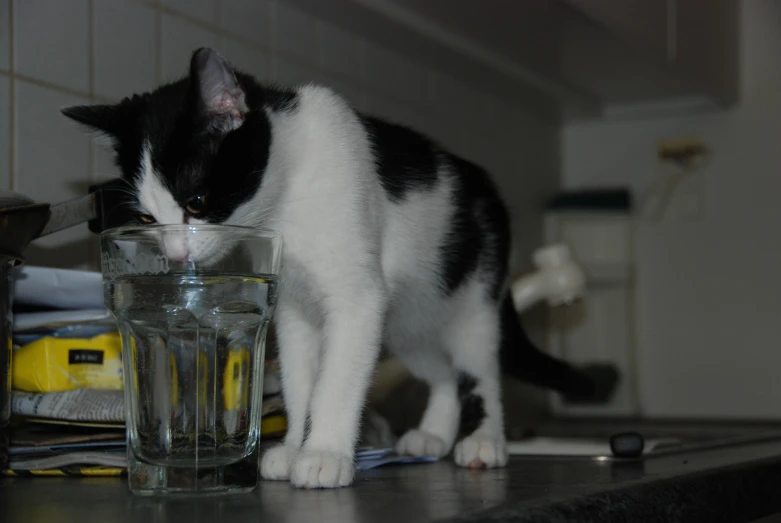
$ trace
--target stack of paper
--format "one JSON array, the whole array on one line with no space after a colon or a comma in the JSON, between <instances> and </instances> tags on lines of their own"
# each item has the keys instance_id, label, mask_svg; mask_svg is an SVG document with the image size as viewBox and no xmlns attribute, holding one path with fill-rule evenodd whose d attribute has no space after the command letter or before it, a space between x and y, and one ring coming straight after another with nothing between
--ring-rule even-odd
<instances>
[{"instance_id":1,"label":"stack of paper","mask_svg":"<svg viewBox=\"0 0 781 523\"><path fill-rule=\"evenodd\" d=\"M5 475L39 475L114 476L124 474L126 469L126 457L125 434L123 427L110 426L99 429L97 426L83 427L76 424L71 425L45 424L40 423L23 425L15 429L12 435L9 469L5 471Z\"/></svg>"}]
</instances>

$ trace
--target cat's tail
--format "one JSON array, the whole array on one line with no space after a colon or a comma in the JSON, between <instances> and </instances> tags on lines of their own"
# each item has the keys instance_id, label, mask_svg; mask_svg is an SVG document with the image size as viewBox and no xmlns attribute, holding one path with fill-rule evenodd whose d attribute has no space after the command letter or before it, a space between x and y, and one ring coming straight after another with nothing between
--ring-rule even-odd
<instances>
[{"instance_id":1,"label":"cat's tail","mask_svg":"<svg viewBox=\"0 0 781 523\"><path fill-rule=\"evenodd\" d=\"M524 329L519 316L514 307L511 297L508 293L503 302L501 308L501 326L502 338L500 348L500 362L503 373L534 385L555 390L566 396L577 397L590 397L595 394L597 385L590 377L574 368L565 362L555 358L543 352L535 346L529 338Z\"/></svg>"}]
</instances>

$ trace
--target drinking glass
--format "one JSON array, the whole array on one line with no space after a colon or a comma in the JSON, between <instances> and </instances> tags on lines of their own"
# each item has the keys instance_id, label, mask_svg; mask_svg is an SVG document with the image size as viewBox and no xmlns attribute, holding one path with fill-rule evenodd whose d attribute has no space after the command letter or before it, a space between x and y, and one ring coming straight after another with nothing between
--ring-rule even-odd
<instances>
[{"instance_id":1,"label":"drinking glass","mask_svg":"<svg viewBox=\"0 0 781 523\"><path fill-rule=\"evenodd\" d=\"M276 305L282 241L278 233L250 228L221 225L154 225L121 227L101 233L101 249L105 304L116 320L122 339L124 384L126 408L129 487L134 494L214 493L251 491L257 486L265 336Z\"/></svg>"}]
</instances>

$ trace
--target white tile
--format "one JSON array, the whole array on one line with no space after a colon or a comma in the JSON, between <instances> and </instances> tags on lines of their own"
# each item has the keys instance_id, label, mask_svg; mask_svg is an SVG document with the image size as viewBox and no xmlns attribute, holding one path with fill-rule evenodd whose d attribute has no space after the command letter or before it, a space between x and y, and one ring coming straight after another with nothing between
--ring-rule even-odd
<instances>
[{"instance_id":1,"label":"white tile","mask_svg":"<svg viewBox=\"0 0 781 523\"><path fill-rule=\"evenodd\" d=\"M156 84L155 13L153 9L133 1L123 0L93 0L94 56L95 93L99 95L117 100L135 93L151 90Z\"/></svg>"},{"instance_id":2,"label":"white tile","mask_svg":"<svg viewBox=\"0 0 781 523\"><path fill-rule=\"evenodd\" d=\"M220 27L224 30L264 46L270 45L271 41L270 28L271 30L269 0L222 0L219 5L219 15Z\"/></svg>"},{"instance_id":3,"label":"white tile","mask_svg":"<svg viewBox=\"0 0 781 523\"><path fill-rule=\"evenodd\" d=\"M89 165L89 137L78 130L77 125L60 114L60 108L72 105L89 103L89 100L17 80L15 85L16 111L15 117L16 145L16 190L38 201L54 203L84 194L90 182ZM27 253L29 263L68 267L84 266L88 258L88 234L86 226L80 226L39 240Z\"/></svg>"},{"instance_id":4,"label":"white tile","mask_svg":"<svg viewBox=\"0 0 781 523\"><path fill-rule=\"evenodd\" d=\"M353 84L336 79L332 79L327 82L325 82L328 86L351 103L354 107L359 108L363 107L364 97L363 91Z\"/></svg>"},{"instance_id":5,"label":"white tile","mask_svg":"<svg viewBox=\"0 0 781 523\"><path fill-rule=\"evenodd\" d=\"M260 49L250 46L229 38L224 38L223 43L221 47L225 57L238 69L252 75L258 80L262 82L266 82L273 81L274 77L271 67L271 59Z\"/></svg>"},{"instance_id":6,"label":"white tile","mask_svg":"<svg viewBox=\"0 0 781 523\"><path fill-rule=\"evenodd\" d=\"M414 127L414 123L417 117L414 109L398 101L381 97L374 98L373 114L389 121L395 123L410 127Z\"/></svg>"},{"instance_id":7,"label":"white tile","mask_svg":"<svg viewBox=\"0 0 781 523\"><path fill-rule=\"evenodd\" d=\"M427 67L402 57L401 61L398 66L396 73L401 80L400 91L400 96L410 101L421 103L425 103L428 97L430 88L430 72Z\"/></svg>"},{"instance_id":8,"label":"white tile","mask_svg":"<svg viewBox=\"0 0 781 523\"><path fill-rule=\"evenodd\" d=\"M444 112L450 112L459 105L462 100L458 96L458 92L455 86L456 82L453 78L445 74L438 72L431 72L429 84L427 102L434 110Z\"/></svg>"},{"instance_id":9,"label":"white tile","mask_svg":"<svg viewBox=\"0 0 781 523\"><path fill-rule=\"evenodd\" d=\"M285 59L282 57L277 57L275 63L275 79L279 84L289 86L294 86L316 82L319 75L311 69L290 60Z\"/></svg>"},{"instance_id":10,"label":"white tile","mask_svg":"<svg viewBox=\"0 0 781 523\"><path fill-rule=\"evenodd\" d=\"M462 144L462 136L459 125L452 122L441 121L434 122L435 128L432 132L432 136L440 142L443 147L456 154L461 154Z\"/></svg>"},{"instance_id":11,"label":"white tile","mask_svg":"<svg viewBox=\"0 0 781 523\"><path fill-rule=\"evenodd\" d=\"M114 152L106 146L93 142L91 146L92 162L92 174L91 181L98 182L106 181L110 179L120 177L121 173L119 169L114 163Z\"/></svg>"},{"instance_id":12,"label":"white tile","mask_svg":"<svg viewBox=\"0 0 781 523\"><path fill-rule=\"evenodd\" d=\"M429 71L406 57L373 44L367 43L365 47L365 57L367 82L375 88L399 98L411 101L420 101L429 98Z\"/></svg>"},{"instance_id":13,"label":"white tile","mask_svg":"<svg viewBox=\"0 0 781 523\"><path fill-rule=\"evenodd\" d=\"M20 74L29 76L86 93L89 89L89 45L88 0L16 0L13 8L15 68Z\"/></svg>"},{"instance_id":14,"label":"white tile","mask_svg":"<svg viewBox=\"0 0 781 523\"><path fill-rule=\"evenodd\" d=\"M392 58L391 53L381 47L367 41L364 46L364 59L366 68L365 72L366 80L368 84L386 91L392 89L392 85L390 86L384 84L387 80L389 76L388 70L390 69Z\"/></svg>"},{"instance_id":15,"label":"white tile","mask_svg":"<svg viewBox=\"0 0 781 523\"><path fill-rule=\"evenodd\" d=\"M200 47L219 48L219 39L217 34L179 18L164 14L162 18L162 73L164 81L174 80L187 74L192 53Z\"/></svg>"},{"instance_id":16,"label":"white tile","mask_svg":"<svg viewBox=\"0 0 781 523\"><path fill-rule=\"evenodd\" d=\"M281 0L274 3L271 10L273 14L272 21L273 45L284 54L305 59L313 63L317 61L319 24L314 18Z\"/></svg>"},{"instance_id":17,"label":"white tile","mask_svg":"<svg viewBox=\"0 0 781 523\"><path fill-rule=\"evenodd\" d=\"M360 81L363 77L362 62L362 50L363 42L360 38L333 25L324 23L322 27L322 41L319 47L319 65L327 70L342 74Z\"/></svg>"},{"instance_id":18,"label":"white tile","mask_svg":"<svg viewBox=\"0 0 781 523\"><path fill-rule=\"evenodd\" d=\"M510 110L510 106L502 99L490 93L483 93L475 91L473 95L477 101L474 104L475 114L475 118L487 125L494 127L498 126L505 121Z\"/></svg>"},{"instance_id":19,"label":"white tile","mask_svg":"<svg viewBox=\"0 0 781 523\"><path fill-rule=\"evenodd\" d=\"M11 0L0 0L0 69L10 70L10 6Z\"/></svg>"},{"instance_id":20,"label":"white tile","mask_svg":"<svg viewBox=\"0 0 781 523\"><path fill-rule=\"evenodd\" d=\"M160 0L162 5L184 15L191 17L212 25L216 24L217 14L217 0Z\"/></svg>"},{"instance_id":21,"label":"white tile","mask_svg":"<svg viewBox=\"0 0 781 523\"><path fill-rule=\"evenodd\" d=\"M465 113L467 110L466 105L470 107L469 112L476 102L469 99L469 95L464 87L451 76L436 73L433 77L429 91L431 97L437 110L450 113Z\"/></svg>"},{"instance_id":22,"label":"white tile","mask_svg":"<svg viewBox=\"0 0 781 523\"><path fill-rule=\"evenodd\" d=\"M10 111L11 107L10 94L10 78L0 74L0 189L10 189L10 144L11 130Z\"/></svg>"},{"instance_id":23,"label":"white tile","mask_svg":"<svg viewBox=\"0 0 781 523\"><path fill-rule=\"evenodd\" d=\"M356 94L356 99L352 101L358 110L364 113L371 114L371 109L373 105L373 98L371 94L367 92L360 92Z\"/></svg>"}]
</instances>

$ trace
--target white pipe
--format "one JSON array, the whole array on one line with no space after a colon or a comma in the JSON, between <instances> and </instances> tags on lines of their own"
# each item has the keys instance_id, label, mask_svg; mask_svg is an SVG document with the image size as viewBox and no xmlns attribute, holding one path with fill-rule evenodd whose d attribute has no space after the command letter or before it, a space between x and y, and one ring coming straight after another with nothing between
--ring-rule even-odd
<instances>
[{"instance_id":1,"label":"white pipe","mask_svg":"<svg viewBox=\"0 0 781 523\"><path fill-rule=\"evenodd\" d=\"M536 250L533 255L534 265L538 268L534 273L520 278L512 284L511 291L516 311L523 312L541 300L546 300L551 307L569 303L585 295L586 281L584 273L574 261L567 245L563 244L552 244Z\"/></svg>"}]
</instances>

